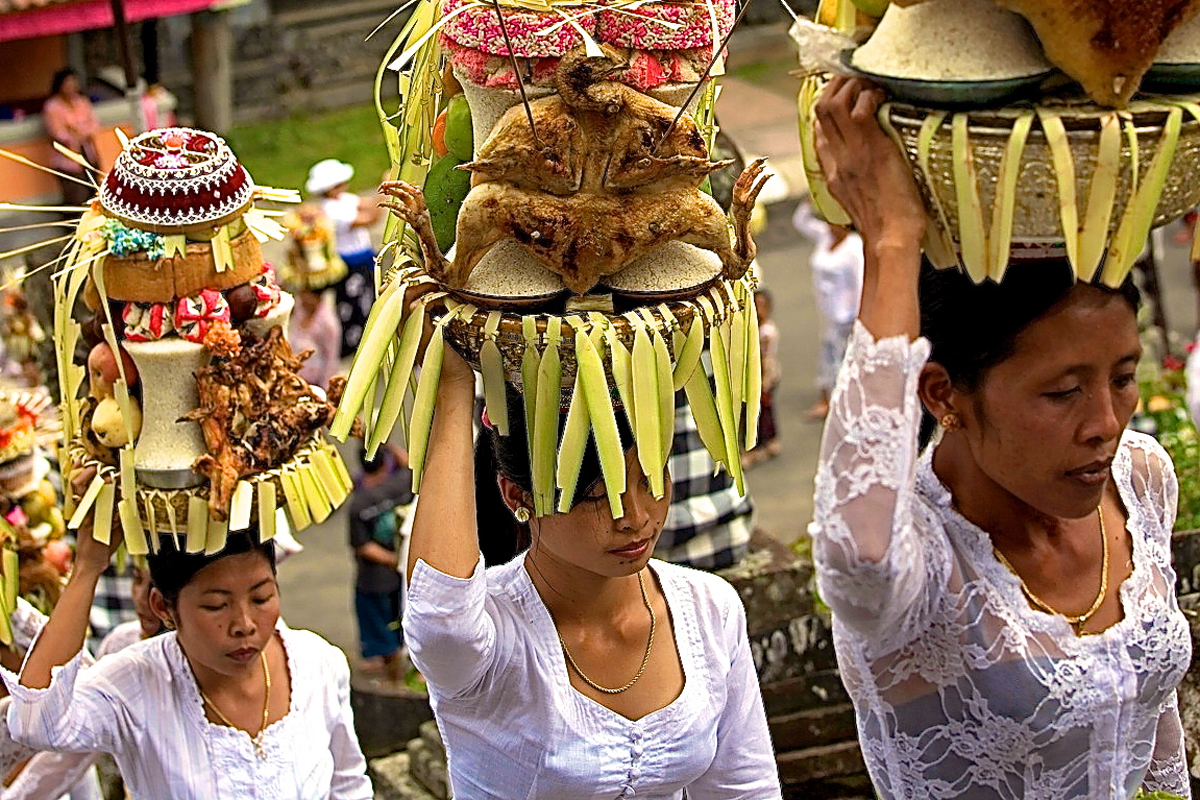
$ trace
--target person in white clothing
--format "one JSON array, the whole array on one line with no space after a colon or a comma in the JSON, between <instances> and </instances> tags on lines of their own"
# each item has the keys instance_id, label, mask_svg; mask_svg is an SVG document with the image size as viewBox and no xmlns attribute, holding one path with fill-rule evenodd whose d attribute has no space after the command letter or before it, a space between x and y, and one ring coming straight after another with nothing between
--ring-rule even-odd
<instances>
[{"instance_id":1,"label":"person in white clothing","mask_svg":"<svg viewBox=\"0 0 1200 800\"><path fill-rule=\"evenodd\" d=\"M630 486L622 496L624 515L614 521L591 445L570 512L533 517L528 456L519 405L510 411L508 437L487 428L480 436L479 486L472 485L474 384L472 370L447 347L407 562L409 578L403 625L412 660L427 680L435 713L447 751L450 782L456 799L519 798L552 800L623 797L757 800L782 796L748 640L744 609L734 589L719 577L650 559L671 498L653 499L632 450L626 455ZM507 563L485 569L479 543L511 534L514 516L528 548ZM496 507L476 507L476 488L491 492Z\"/></svg>"},{"instance_id":2,"label":"person in white clothing","mask_svg":"<svg viewBox=\"0 0 1200 800\"><path fill-rule=\"evenodd\" d=\"M1132 798L1141 789L1191 796L1175 689L1191 662L1190 628L1175 598L1170 541L1178 489L1170 458L1152 439L1124 429L1138 400L1135 370L1141 352L1136 315L1137 293L1129 281L1117 289L1077 281L1066 259L1011 264L1002 282L976 285L961 271L923 268L920 249L927 218L908 164L875 120L883 93L869 84L837 78L818 103L816 143L831 190L864 238L866 263L863 303L827 418L816 484L813 550L821 595L832 609L840 671L856 706L860 741L873 782L883 800ZM940 440L918 452L922 408L941 429Z\"/></svg>"},{"instance_id":3,"label":"person in white clothing","mask_svg":"<svg viewBox=\"0 0 1200 800\"><path fill-rule=\"evenodd\" d=\"M114 534L111 545L103 545L81 530L74 571L43 632L27 656L19 677L4 669L2 675L13 697L7 718L13 738L37 748L69 752L99 751L113 754L133 800L205 800L240 797L298 800L370 800L372 790L354 731L349 699L349 667L343 654L315 634L281 626L273 543L258 544L255 532L231 534L225 548L215 555L180 553L170 537L163 538L158 551L148 557L152 583L150 604L169 632L131 645L81 671L81 653L95 583L122 538Z\"/></svg>"},{"instance_id":4,"label":"person in white clothing","mask_svg":"<svg viewBox=\"0 0 1200 800\"><path fill-rule=\"evenodd\" d=\"M817 217L810 201L805 200L798 205L792 219L794 228L814 244L810 262L814 294L821 323L821 329L816 378L819 398L805 414L810 419L823 419L828 410L828 401L844 357L852 326L858 311L863 281L863 242L858 234L846 227L828 223Z\"/></svg>"},{"instance_id":5,"label":"person in white clothing","mask_svg":"<svg viewBox=\"0 0 1200 800\"><path fill-rule=\"evenodd\" d=\"M334 159L324 159L311 167L305 186L307 192L318 197L321 210L334 222L337 253L348 269L346 277L334 285L337 309L342 328L341 358L347 357L355 352L374 298L374 268L375 252L369 228L380 219L382 212L375 201L350 191L349 184L355 173L353 165Z\"/></svg>"}]
</instances>

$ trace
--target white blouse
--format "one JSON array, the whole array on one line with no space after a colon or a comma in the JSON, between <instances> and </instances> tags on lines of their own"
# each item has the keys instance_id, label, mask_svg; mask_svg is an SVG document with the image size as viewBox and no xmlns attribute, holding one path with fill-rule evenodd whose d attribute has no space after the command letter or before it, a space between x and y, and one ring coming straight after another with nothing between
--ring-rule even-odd
<instances>
[{"instance_id":1,"label":"white blouse","mask_svg":"<svg viewBox=\"0 0 1200 800\"><path fill-rule=\"evenodd\" d=\"M291 680L290 709L282 719L269 726L264 737L265 758L259 758L247 732L207 721L198 686L173 631L135 644L81 671L81 656L54 670L50 687L38 690L20 686L16 674L0 671L13 697L7 720L13 737L38 748L71 752L100 751L113 754L129 792L135 800L211 800L222 797L243 800L371 800L372 790L353 726L349 695L349 668L343 653L312 632L280 628Z\"/></svg>"},{"instance_id":2,"label":"white blouse","mask_svg":"<svg viewBox=\"0 0 1200 800\"><path fill-rule=\"evenodd\" d=\"M1113 463L1113 479L1127 513L1133 548L1133 573L1118 589L1125 618L1099 635L1076 636L1064 618L1033 610L1023 596L1018 577L996 560L989 535L954 511L950 494L932 471L932 447L918 456L917 433L921 412L915 384L931 348L924 339L909 344L903 336L877 341L857 322L832 401L816 480L814 546L821 595L833 610L835 641L842 677L855 703L861 744L875 786L884 800L1130 798L1141 785L1190 797L1175 688L1190 665L1190 629L1174 597L1175 576L1170 564L1170 541L1178 488L1168 455L1151 438L1127 431ZM859 553L883 553L879 561Z\"/></svg>"},{"instance_id":3,"label":"white blouse","mask_svg":"<svg viewBox=\"0 0 1200 800\"><path fill-rule=\"evenodd\" d=\"M744 609L734 589L720 577L659 561L650 562L666 596L685 679L683 691L670 705L631 721L573 689L553 622L520 558L485 571L481 560L470 579L449 577L419 560L414 570L404 610L404 629L411 656L428 681L435 714L447 749L450 778L456 800L504 799L595 800L618 798L682 798L684 788L690 800L781 798L781 792L747 635Z\"/></svg>"}]
</instances>

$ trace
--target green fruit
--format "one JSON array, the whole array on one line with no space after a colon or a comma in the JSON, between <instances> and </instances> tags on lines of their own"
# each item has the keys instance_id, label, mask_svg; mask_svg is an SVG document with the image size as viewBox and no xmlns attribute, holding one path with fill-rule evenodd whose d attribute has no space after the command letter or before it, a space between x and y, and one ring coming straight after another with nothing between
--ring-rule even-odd
<instances>
[{"instance_id":1,"label":"green fruit","mask_svg":"<svg viewBox=\"0 0 1200 800\"><path fill-rule=\"evenodd\" d=\"M890 0L853 0L854 5L865 14L878 19L882 17L890 4Z\"/></svg>"},{"instance_id":2,"label":"green fruit","mask_svg":"<svg viewBox=\"0 0 1200 800\"><path fill-rule=\"evenodd\" d=\"M423 191L429 211L433 229L439 248L445 253L455 241L458 213L463 201L470 190L471 172L455 168L464 161L455 157L452 150L448 155L434 162L426 178Z\"/></svg>"},{"instance_id":3,"label":"green fruit","mask_svg":"<svg viewBox=\"0 0 1200 800\"><path fill-rule=\"evenodd\" d=\"M473 132L470 107L465 96L460 94L451 99L447 108L446 124L444 136L444 141L449 155L456 157L461 161L470 160L473 156Z\"/></svg>"},{"instance_id":4,"label":"green fruit","mask_svg":"<svg viewBox=\"0 0 1200 800\"><path fill-rule=\"evenodd\" d=\"M21 499L20 504L23 512L33 524L39 522L47 515L49 508L52 507L41 494L35 491L27 495Z\"/></svg>"}]
</instances>

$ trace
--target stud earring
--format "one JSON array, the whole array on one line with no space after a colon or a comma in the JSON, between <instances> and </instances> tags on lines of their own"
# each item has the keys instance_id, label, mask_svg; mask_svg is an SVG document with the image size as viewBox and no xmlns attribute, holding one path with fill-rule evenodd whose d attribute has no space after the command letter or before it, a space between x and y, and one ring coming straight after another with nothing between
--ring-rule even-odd
<instances>
[{"instance_id":1,"label":"stud earring","mask_svg":"<svg viewBox=\"0 0 1200 800\"><path fill-rule=\"evenodd\" d=\"M518 506L514 511L514 516L518 523L523 525L528 523L531 517L529 509L523 506Z\"/></svg>"},{"instance_id":2,"label":"stud earring","mask_svg":"<svg viewBox=\"0 0 1200 800\"><path fill-rule=\"evenodd\" d=\"M941 417L939 421L942 428L947 432L953 432L959 430L963 427L961 416L956 412L948 412Z\"/></svg>"}]
</instances>

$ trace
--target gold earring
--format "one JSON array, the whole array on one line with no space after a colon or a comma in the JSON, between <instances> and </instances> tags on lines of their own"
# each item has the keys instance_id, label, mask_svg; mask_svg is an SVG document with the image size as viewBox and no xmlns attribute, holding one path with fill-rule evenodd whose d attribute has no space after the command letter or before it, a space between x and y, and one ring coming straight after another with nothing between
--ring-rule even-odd
<instances>
[{"instance_id":1,"label":"gold earring","mask_svg":"<svg viewBox=\"0 0 1200 800\"><path fill-rule=\"evenodd\" d=\"M948 412L941 417L939 421L942 428L947 432L953 432L959 430L963 427L961 416L956 412Z\"/></svg>"},{"instance_id":2,"label":"gold earring","mask_svg":"<svg viewBox=\"0 0 1200 800\"><path fill-rule=\"evenodd\" d=\"M514 511L514 516L518 523L523 525L529 523L531 516L529 509L523 506L518 506Z\"/></svg>"}]
</instances>

